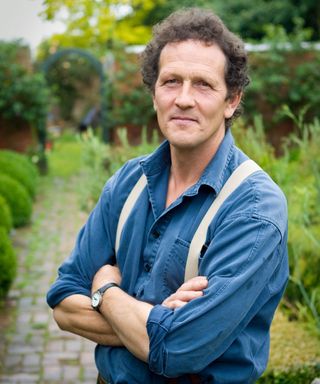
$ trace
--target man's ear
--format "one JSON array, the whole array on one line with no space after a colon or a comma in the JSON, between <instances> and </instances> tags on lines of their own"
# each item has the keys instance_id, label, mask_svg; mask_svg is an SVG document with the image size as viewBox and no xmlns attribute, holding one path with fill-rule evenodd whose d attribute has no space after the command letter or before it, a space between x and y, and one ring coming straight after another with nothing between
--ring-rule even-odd
<instances>
[{"instance_id":1,"label":"man's ear","mask_svg":"<svg viewBox=\"0 0 320 384\"><path fill-rule=\"evenodd\" d=\"M238 93L232 96L233 97L227 100L227 105L224 114L225 118L228 119L232 117L239 104L240 104L243 93L241 92Z\"/></svg>"},{"instance_id":2,"label":"man's ear","mask_svg":"<svg viewBox=\"0 0 320 384\"><path fill-rule=\"evenodd\" d=\"M157 111L157 107L154 96L153 97L153 108L155 112Z\"/></svg>"}]
</instances>

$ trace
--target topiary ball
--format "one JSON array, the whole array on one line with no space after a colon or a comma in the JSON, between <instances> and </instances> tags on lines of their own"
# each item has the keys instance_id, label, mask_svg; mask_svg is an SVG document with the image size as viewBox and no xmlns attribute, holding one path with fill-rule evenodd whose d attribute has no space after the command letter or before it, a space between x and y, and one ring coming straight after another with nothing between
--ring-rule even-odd
<instances>
[{"instance_id":1,"label":"topiary ball","mask_svg":"<svg viewBox=\"0 0 320 384\"><path fill-rule=\"evenodd\" d=\"M4 227L7 231L8 232L12 229L13 223L11 212L11 211L5 199L0 194L0 227Z\"/></svg>"},{"instance_id":2,"label":"topiary ball","mask_svg":"<svg viewBox=\"0 0 320 384\"><path fill-rule=\"evenodd\" d=\"M12 282L16 276L17 264L17 260L16 255L9 238L6 230L4 227L0 227L0 266L1 264L0 273L0 299L4 298L8 292Z\"/></svg>"},{"instance_id":3,"label":"topiary ball","mask_svg":"<svg viewBox=\"0 0 320 384\"><path fill-rule=\"evenodd\" d=\"M20 182L27 190L31 197L35 197L35 193L37 181L37 171L35 166L29 161L27 157L21 154L12 151L6 150L0 150L0 173L4 173Z\"/></svg>"},{"instance_id":4,"label":"topiary ball","mask_svg":"<svg viewBox=\"0 0 320 384\"><path fill-rule=\"evenodd\" d=\"M0 174L0 193L6 201L11 211L13 222L13 226L16 227L22 226L26 224L30 221L32 210L32 201L28 193L24 187L19 182L4 174Z\"/></svg>"}]
</instances>

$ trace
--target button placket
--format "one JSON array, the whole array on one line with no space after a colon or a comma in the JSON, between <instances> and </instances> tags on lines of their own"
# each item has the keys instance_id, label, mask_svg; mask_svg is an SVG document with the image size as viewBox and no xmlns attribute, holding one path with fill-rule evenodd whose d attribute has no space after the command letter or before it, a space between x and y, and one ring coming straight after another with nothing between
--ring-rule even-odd
<instances>
[{"instance_id":1,"label":"button placket","mask_svg":"<svg viewBox=\"0 0 320 384\"><path fill-rule=\"evenodd\" d=\"M144 269L146 272L150 272L152 268L152 265L150 263L146 262L144 264Z\"/></svg>"}]
</instances>

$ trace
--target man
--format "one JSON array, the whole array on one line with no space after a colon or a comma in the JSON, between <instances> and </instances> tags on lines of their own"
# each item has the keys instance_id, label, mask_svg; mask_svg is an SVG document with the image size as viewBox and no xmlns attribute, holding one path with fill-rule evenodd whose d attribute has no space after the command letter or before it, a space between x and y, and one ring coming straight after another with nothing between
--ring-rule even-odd
<instances>
[{"instance_id":1,"label":"man","mask_svg":"<svg viewBox=\"0 0 320 384\"><path fill-rule=\"evenodd\" d=\"M160 128L167 140L152 155L129 161L107 182L97 205L79 235L73 252L60 268L59 277L48 292L48 302L54 309L54 317L61 328L97 342L96 362L100 375L99 382L118 383L252 383L261 375L267 364L269 345L269 328L275 310L284 291L288 275L286 244L287 234L287 215L285 198L279 189L263 171L254 172L226 199L210 223L200 255L198 276L183 281L190 244L204 216L234 170L248 158L235 146L230 130L231 121L238 114L243 90L248 83L246 54L242 42L228 30L216 16L209 11L190 9L173 14L154 29L154 36L143 54L142 71L144 82L151 90ZM121 235L117 234L118 223L129 195L143 174L147 181L124 221Z\"/></svg>"}]
</instances>

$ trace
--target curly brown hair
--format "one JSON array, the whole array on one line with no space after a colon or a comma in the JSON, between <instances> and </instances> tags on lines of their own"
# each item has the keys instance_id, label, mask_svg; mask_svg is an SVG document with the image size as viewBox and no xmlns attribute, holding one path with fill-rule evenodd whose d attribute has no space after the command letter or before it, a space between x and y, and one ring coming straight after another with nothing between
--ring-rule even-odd
<instances>
[{"instance_id":1,"label":"curly brown hair","mask_svg":"<svg viewBox=\"0 0 320 384\"><path fill-rule=\"evenodd\" d=\"M160 23L154 26L153 31L153 39L149 42L141 56L142 61L141 66L142 77L144 83L153 94L158 76L160 54L165 45L169 43L183 41L191 39L201 41L208 45L217 44L223 52L226 58L225 79L228 92L227 99L231 98L243 91L249 83L248 70L248 60L243 41L238 37L228 30L220 18L211 11L197 8L190 8L174 12ZM233 119L241 114L242 108L240 104L231 119L226 119L226 128L230 127Z\"/></svg>"}]
</instances>

